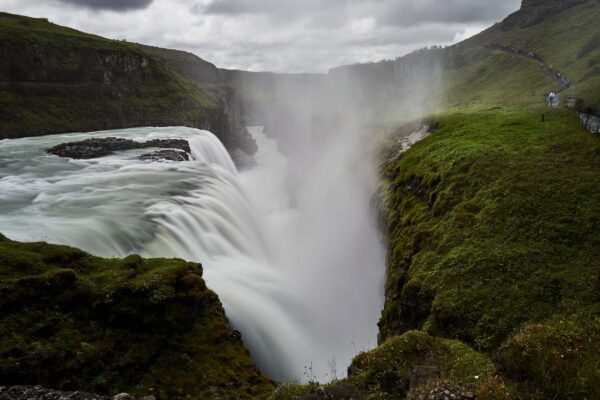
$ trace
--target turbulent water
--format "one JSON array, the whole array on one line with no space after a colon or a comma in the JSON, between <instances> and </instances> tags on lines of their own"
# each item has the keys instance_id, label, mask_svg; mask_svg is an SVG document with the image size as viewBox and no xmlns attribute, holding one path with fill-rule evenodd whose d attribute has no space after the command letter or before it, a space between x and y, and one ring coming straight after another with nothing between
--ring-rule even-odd
<instances>
[{"instance_id":1,"label":"turbulent water","mask_svg":"<svg viewBox=\"0 0 600 400\"><path fill-rule=\"evenodd\" d=\"M138 128L118 131L61 135L0 141L0 232L12 239L23 241L41 240L75 246L101 256L122 256L133 253L156 257L176 257L203 262L207 284L219 294L233 326L240 330L257 363L274 379L329 379L342 374L355 352L376 345L376 324L382 304L381 288L384 270L384 253L369 211L369 179L354 168L350 156L322 158L334 161L322 166L317 158L311 168L306 168L304 179L290 188L288 160L277 151L276 143L257 128L251 130L259 145L258 166L239 174L228 154L216 137L209 132L186 128ZM179 163L142 161L136 158L150 149L128 151L93 160L69 160L46 154L45 149L64 142L104 136L125 137L136 140L159 138L184 138L190 142L193 160Z\"/></svg>"}]
</instances>

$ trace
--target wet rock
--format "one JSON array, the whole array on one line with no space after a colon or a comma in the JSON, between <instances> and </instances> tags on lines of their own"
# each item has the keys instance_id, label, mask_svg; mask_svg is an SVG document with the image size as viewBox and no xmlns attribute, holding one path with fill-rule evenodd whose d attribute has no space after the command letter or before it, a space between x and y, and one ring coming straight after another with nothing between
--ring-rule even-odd
<instances>
[{"instance_id":1,"label":"wet rock","mask_svg":"<svg viewBox=\"0 0 600 400\"><path fill-rule=\"evenodd\" d=\"M240 170L248 169L257 166L257 163L254 157L243 151L239 149L235 149L230 151L230 155L236 167Z\"/></svg>"},{"instance_id":2,"label":"wet rock","mask_svg":"<svg viewBox=\"0 0 600 400\"><path fill-rule=\"evenodd\" d=\"M147 161L176 161L174 162L183 161L189 161L189 153L181 150L166 149L164 150L159 150L151 153L147 153L140 156L139 159Z\"/></svg>"},{"instance_id":3,"label":"wet rock","mask_svg":"<svg viewBox=\"0 0 600 400\"><path fill-rule=\"evenodd\" d=\"M191 152L190 146L186 139L155 139L144 142L139 142L128 139L112 137L106 137L104 138L92 138L81 141L64 143L53 147L47 150L48 153L62 157L77 159L91 159L106 156L112 154L116 151L122 151L145 148L152 148L175 149L183 151L187 153Z\"/></svg>"}]
</instances>

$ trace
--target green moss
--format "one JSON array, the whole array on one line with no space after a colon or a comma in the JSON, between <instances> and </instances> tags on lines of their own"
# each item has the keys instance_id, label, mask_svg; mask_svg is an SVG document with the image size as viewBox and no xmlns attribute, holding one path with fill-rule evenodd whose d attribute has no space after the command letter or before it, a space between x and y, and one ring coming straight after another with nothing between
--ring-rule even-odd
<instances>
[{"instance_id":1,"label":"green moss","mask_svg":"<svg viewBox=\"0 0 600 400\"><path fill-rule=\"evenodd\" d=\"M497 361L504 374L516 380L524 381L525 390L533 391L531 387L543 388L543 392L548 398L565 399L600 399L600 389L598 385L600 379L600 318L581 313L566 320L556 318L546 322L537 324L529 324L509 339L496 356Z\"/></svg>"},{"instance_id":2,"label":"green moss","mask_svg":"<svg viewBox=\"0 0 600 400\"><path fill-rule=\"evenodd\" d=\"M592 319L600 314L597 261L600 257L600 192L596 177L600 175L600 140L583 129L571 114L565 111L534 107L485 109L477 108L452 111L438 117L440 129L394 161L388 163L384 172L389 184L385 195L389 248L385 306L380 323L380 333L382 340L412 329L422 329L433 335L459 340L492 355L526 323L542 323L552 317L562 319L585 308ZM542 112L546 115L545 123L540 120ZM594 337L594 346L600 344ZM578 386L585 391L590 387Z\"/></svg>"},{"instance_id":3,"label":"green moss","mask_svg":"<svg viewBox=\"0 0 600 400\"><path fill-rule=\"evenodd\" d=\"M571 96L580 97L588 104L596 107L600 106L600 73L589 64L591 60L600 55L600 48L597 43L600 36L600 30L596 22L600 14L600 9L596 0L588 0L577 6L542 20L538 23L518 29L507 30L504 25L495 26L469 42L474 44L481 41L489 41L509 47L514 47L535 52L541 55L550 66L561 71L573 84L564 94Z\"/></svg>"},{"instance_id":4,"label":"green moss","mask_svg":"<svg viewBox=\"0 0 600 400\"><path fill-rule=\"evenodd\" d=\"M368 393L367 398L388 399L395 399L399 394L407 392L410 387L425 383L429 380L444 380L472 385L494 374L495 369L489 357L476 352L461 342L445 339L432 337L422 332L416 331L411 331L401 336L390 338L375 350L360 354L354 359L348 371L349 375L348 382Z\"/></svg>"},{"instance_id":5,"label":"green moss","mask_svg":"<svg viewBox=\"0 0 600 400\"><path fill-rule=\"evenodd\" d=\"M139 395L153 394L160 398L191 398L252 399L266 397L272 390L271 382L258 371L238 336L232 332L216 295L207 288L202 278L202 266L182 260L146 259L133 255L123 259L101 259L72 248L41 243L16 243L0 237L0 332L0 385L37 384L60 389L115 394L124 391Z\"/></svg>"}]
</instances>

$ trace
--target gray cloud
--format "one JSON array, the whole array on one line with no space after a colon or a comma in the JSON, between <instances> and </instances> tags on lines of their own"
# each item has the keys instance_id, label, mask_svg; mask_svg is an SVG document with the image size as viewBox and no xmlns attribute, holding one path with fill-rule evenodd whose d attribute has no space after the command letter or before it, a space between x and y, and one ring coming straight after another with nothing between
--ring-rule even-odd
<instances>
[{"instance_id":1,"label":"gray cloud","mask_svg":"<svg viewBox=\"0 0 600 400\"><path fill-rule=\"evenodd\" d=\"M265 14L275 18L317 18L328 17L334 19L342 15L353 15L357 17L373 17L382 23L394 25L412 25L430 22L473 22L492 21L515 10L516 0L429 0L409 1L387 0L305 0L301 1L271 0L212 0L202 7L196 7L196 11L208 14L235 16L257 14Z\"/></svg>"},{"instance_id":2,"label":"gray cloud","mask_svg":"<svg viewBox=\"0 0 600 400\"><path fill-rule=\"evenodd\" d=\"M386 4L378 10L378 19L386 24L399 25L410 25L427 22L454 23L484 22L493 21L506 15L515 10L515 1L479 0L420 0L417 2L408 2L386 1Z\"/></svg>"},{"instance_id":3,"label":"gray cloud","mask_svg":"<svg viewBox=\"0 0 600 400\"><path fill-rule=\"evenodd\" d=\"M469 37L518 9L522 0L80 0L0 0L0 8L4 11L49 18L54 22L106 37L189 51L221 67L282 72L325 72L330 68L338 65L384 59L392 59L422 47L437 44L447 45ZM99 13L94 10L114 10L109 13ZM63 7L67 3L81 7ZM136 9L135 15L124 11Z\"/></svg>"},{"instance_id":4,"label":"gray cloud","mask_svg":"<svg viewBox=\"0 0 600 400\"><path fill-rule=\"evenodd\" d=\"M297 1L275 0L213 0L205 7L204 12L211 14L240 15L241 14L258 14L262 13L277 16L302 16L321 12L329 10L343 8L355 0L309 0Z\"/></svg>"},{"instance_id":5,"label":"gray cloud","mask_svg":"<svg viewBox=\"0 0 600 400\"><path fill-rule=\"evenodd\" d=\"M103 10L125 11L127 10L144 9L148 7L154 0L58 0L61 2L74 5L92 9Z\"/></svg>"}]
</instances>

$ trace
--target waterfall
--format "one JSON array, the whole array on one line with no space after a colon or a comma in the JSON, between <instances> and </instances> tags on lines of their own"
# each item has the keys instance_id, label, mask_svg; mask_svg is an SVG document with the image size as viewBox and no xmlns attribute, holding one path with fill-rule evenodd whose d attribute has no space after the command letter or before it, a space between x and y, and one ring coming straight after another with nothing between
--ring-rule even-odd
<instances>
[{"instance_id":1,"label":"waterfall","mask_svg":"<svg viewBox=\"0 0 600 400\"><path fill-rule=\"evenodd\" d=\"M376 323L381 304L380 283L384 272L374 273L372 268L383 266L383 251L373 231L364 231L369 224L365 215L350 216L343 201L335 207L340 198L324 199L326 180L305 193L298 206L292 208L286 187L287 159L277 152L275 142L265 137L260 129L251 130L259 144L258 167L239 174L227 152L218 139L209 132L188 128L137 128L107 132L61 135L0 141L0 232L13 239L24 241L42 240L75 246L100 256L112 257L138 253L147 257L175 257L202 262L208 286L219 295L232 326L241 331L256 363L274 379L328 379L333 359L344 368L355 352L375 344ZM192 160L182 162L145 162L137 158L143 150L132 150L93 160L72 160L46 155L45 149L59 143L99 136L113 136L139 140L159 138L184 138L190 143ZM338 196L355 196L352 185L341 185ZM368 208L368 198L362 198L359 206Z\"/></svg>"}]
</instances>

